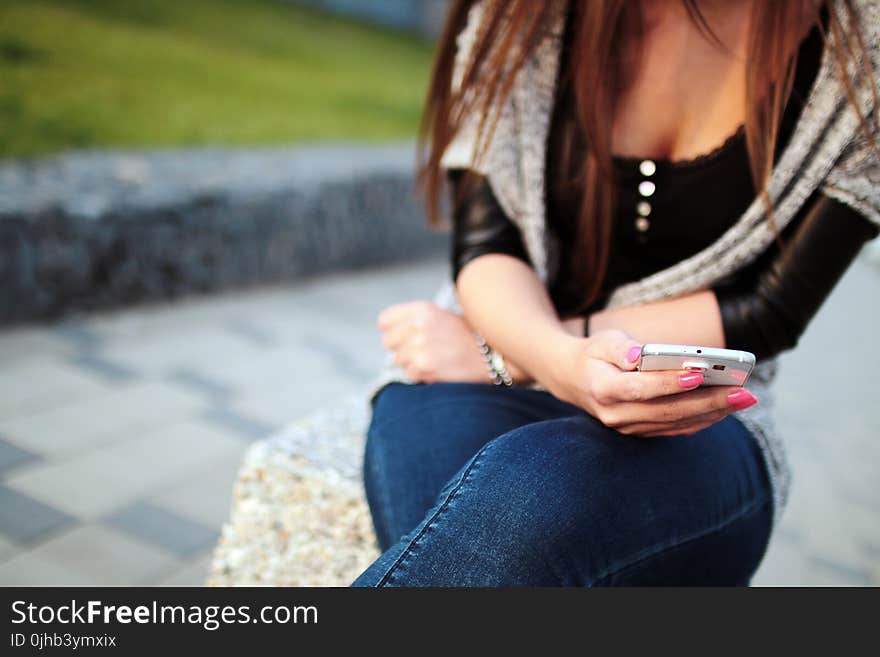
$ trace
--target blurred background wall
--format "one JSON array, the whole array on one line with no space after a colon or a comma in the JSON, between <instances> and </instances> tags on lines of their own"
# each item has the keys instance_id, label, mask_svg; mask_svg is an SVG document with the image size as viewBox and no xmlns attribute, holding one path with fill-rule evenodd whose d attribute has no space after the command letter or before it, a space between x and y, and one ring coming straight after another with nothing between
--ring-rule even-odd
<instances>
[{"instance_id":1,"label":"blurred background wall","mask_svg":"<svg viewBox=\"0 0 880 657\"><path fill-rule=\"evenodd\" d=\"M257 284L293 280L317 273L417 258L441 249L446 238L425 228L414 184L415 151L413 147L436 34L447 3L439 0L312 0L297 2L278 0L6 0L0 7L0 204L0 324L61 317L69 313Z\"/></svg>"}]
</instances>

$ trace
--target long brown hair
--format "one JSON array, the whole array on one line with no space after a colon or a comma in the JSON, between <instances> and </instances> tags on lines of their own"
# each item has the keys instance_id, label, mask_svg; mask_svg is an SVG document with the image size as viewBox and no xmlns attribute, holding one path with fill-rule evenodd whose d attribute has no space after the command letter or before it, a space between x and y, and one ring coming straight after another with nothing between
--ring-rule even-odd
<instances>
[{"instance_id":1,"label":"long brown hair","mask_svg":"<svg viewBox=\"0 0 880 657\"><path fill-rule=\"evenodd\" d=\"M464 28L474 0L453 0L436 57L421 127L419 181L424 193L430 222L438 225L445 178L440 166L441 156L468 116L480 116L476 157L480 156L488 145L502 105L513 84L514 77L570 1L573 35L569 75L574 84L577 121L589 150L582 166L583 202L575 228L573 273L583 292L582 309L589 305L600 291L608 260L613 210L611 128L619 66L615 53L624 24L638 24L638 3L625 0L482 0L482 17L470 57L456 88L452 88L457 36ZM877 91L869 56L862 56L863 66L855 66L856 80L846 73L848 62L856 62L866 51L852 0L843 0L844 16L837 15L835 0L753 0L746 67L746 104L745 131L751 171L757 194L763 198L772 222L772 207L766 187L772 170L780 122L792 87L799 44L807 26L819 26L826 41L833 36L835 58L845 80L848 97L855 106L866 134L872 135L872 128L856 103L856 90L866 74L877 106ZM690 18L705 36L723 48L699 9L698 0L681 0ZM822 19L823 10L827 17L827 32Z\"/></svg>"}]
</instances>

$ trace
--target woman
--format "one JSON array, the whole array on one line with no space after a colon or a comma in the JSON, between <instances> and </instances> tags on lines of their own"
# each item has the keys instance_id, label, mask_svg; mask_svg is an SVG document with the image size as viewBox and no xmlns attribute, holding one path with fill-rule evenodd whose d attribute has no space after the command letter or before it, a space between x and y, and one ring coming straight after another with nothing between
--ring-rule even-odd
<instances>
[{"instance_id":1,"label":"woman","mask_svg":"<svg viewBox=\"0 0 880 657\"><path fill-rule=\"evenodd\" d=\"M439 51L424 122L430 146L422 174L434 217L443 181L452 186L454 292L436 303L420 302L385 309L378 322L399 369L375 393L364 468L367 495L383 555L354 582L364 586L748 584L764 552L788 491L788 468L770 416L775 355L791 347L859 250L880 227L880 150L877 146L880 7L875 0L697 1L455 2ZM640 344L650 341L727 347L753 351L759 360L748 389L699 387L703 377L693 372L637 372Z\"/></svg>"}]
</instances>

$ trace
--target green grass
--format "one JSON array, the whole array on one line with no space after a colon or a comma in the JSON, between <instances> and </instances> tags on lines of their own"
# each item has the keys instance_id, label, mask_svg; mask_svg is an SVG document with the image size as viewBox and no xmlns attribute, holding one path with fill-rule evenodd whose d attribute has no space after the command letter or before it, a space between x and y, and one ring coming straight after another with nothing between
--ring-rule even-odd
<instances>
[{"instance_id":1,"label":"green grass","mask_svg":"<svg viewBox=\"0 0 880 657\"><path fill-rule=\"evenodd\" d=\"M70 148L283 143L323 140L381 140L415 135L432 55L431 43L392 31L368 27L273 0L0 0L0 156L36 155Z\"/></svg>"}]
</instances>

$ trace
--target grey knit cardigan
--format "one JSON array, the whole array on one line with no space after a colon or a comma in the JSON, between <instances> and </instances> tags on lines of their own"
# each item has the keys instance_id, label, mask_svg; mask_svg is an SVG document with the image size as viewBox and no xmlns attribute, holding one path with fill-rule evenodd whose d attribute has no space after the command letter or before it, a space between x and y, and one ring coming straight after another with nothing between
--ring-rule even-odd
<instances>
[{"instance_id":1,"label":"grey knit cardigan","mask_svg":"<svg viewBox=\"0 0 880 657\"><path fill-rule=\"evenodd\" d=\"M520 71L502 108L489 144L476 159L477 119L466 122L444 154L441 165L447 169L471 168L486 176L502 208L519 229L535 272L545 284L553 270L558 249L546 231L545 178L546 152L565 14L562 10ZM850 104L830 47L834 47L833 40L823 53L820 68L796 128L771 175L768 191L775 210L777 228L783 229L816 190L851 206L880 227L880 159L861 129L857 113ZM764 203L757 197L737 221L715 242L689 258L645 278L616 288L607 307L640 304L705 289L750 263L774 242L775 232L767 218ZM748 386L762 402L737 415L755 437L763 451L774 493L776 520L784 507L789 490L790 475L783 444L774 426L772 384L777 368L775 357L758 363ZM875 72L880 71L880 0L854 0L853 4L860 16L865 44ZM452 83L458 85L473 48L483 8L479 2L471 9L465 29L459 34ZM446 281L434 299L443 307L460 311L452 281ZM858 101L865 116L874 119L873 93L865 82L858 90ZM390 363L373 387L374 392L390 380L407 381L406 375Z\"/></svg>"}]
</instances>

